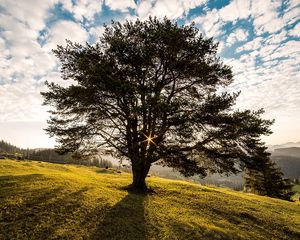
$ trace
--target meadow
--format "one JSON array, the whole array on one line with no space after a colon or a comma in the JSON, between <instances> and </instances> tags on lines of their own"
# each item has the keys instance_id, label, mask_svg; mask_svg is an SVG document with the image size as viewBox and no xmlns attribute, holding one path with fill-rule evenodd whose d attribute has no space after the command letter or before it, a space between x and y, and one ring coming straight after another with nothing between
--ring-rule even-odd
<instances>
[{"instance_id":1,"label":"meadow","mask_svg":"<svg viewBox=\"0 0 300 240\"><path fill-rule=\"evenodd\" d=\"M300 202L290 202L272 198L239 192L227 189L201 185L189 182L164 179L153 176L147 178L147 183L154 191L146 194L140 194L129 191L124 187L131 183L131 174L110 169L29 161L0 160L0 239L99 239L203 239L207 240L215 239L300 239Z\"/></svg>"}]
</instances>

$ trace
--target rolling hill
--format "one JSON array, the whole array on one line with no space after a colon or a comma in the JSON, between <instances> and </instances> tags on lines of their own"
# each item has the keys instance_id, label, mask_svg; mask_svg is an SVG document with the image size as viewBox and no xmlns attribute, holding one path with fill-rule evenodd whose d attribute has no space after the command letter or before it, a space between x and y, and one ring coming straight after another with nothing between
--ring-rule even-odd
<instances>
[{"instance_id":1,"label":"rolling hill","mask_svg":"<svg viewBox=\"0 0 300 240\"><path fill-rule=\"evenodd\" d=\"M147 180L154 192L146 194L139 194L128 192L124 187L131 182L131 175L127 173L93 167L55 164L41 162L6 160L0 160L0 239L134 239L247 239L300 239L300 207L299 202L289 202L276 199L237 192L222 188L210 187L183 181L175 181L151 176Z\"/></svg>"},{"instance_id":2,"label":"rolling hill","mask_svg":"<svg viewBox=\"0 0 300 240\"><path fill-rule=\"evenodd\" d=\"M280 148L274 149L274 153L273 151L272 154L274 156L288 156L293 157L300 158L300 147L290 147L288 148Z\"/></svg>"},{"instance_id":3,"label":"rolling hill","mask_svg":"<svg viewBox=\"0 0 300 240\"><path fill-rule=\"evenodd\" d=\"M288 148L278 148L273 151L271 156L273 161L278 165L286 177L292 179L297 178L295 179L300 179L300 148L298 147L290 147Z\"/></svg>"},{"instance_id":4,"label":"rolling hill","mask_svg":"<svg viewBox=\"0 0 300 240\"><path fill-rule=\"evenodd\" d=\"M75 159L72 159L71 154L63 155L56 153L54 149L22 149L18 147L1 140L0 141L0 158L5 157L13 158L10 155L17 153L24 158L39 161L57 163L64 163L100 166L100 167L116 165L114 166L120 166L119 160L107 154L100 155L92 161L88 161ZM237 190L242 190L244 185L243 173L237 173L239 174L229 176L217 174L211 174L203 179L197 176L186 178L172 168L168 167L164 167L157 165L151 165L150 173L160 177L177 180L185 180L197 182L203 184L209 184L217 186L226 187ZM281 169L286 178L295 179L300 179L300 146L300 142L296 143L291 142L286 144L269 146L269 151L272 153L271 157ZM124 159L121 165L122 165L130 169L130 163Z\"/></svg>"}]
</instances>

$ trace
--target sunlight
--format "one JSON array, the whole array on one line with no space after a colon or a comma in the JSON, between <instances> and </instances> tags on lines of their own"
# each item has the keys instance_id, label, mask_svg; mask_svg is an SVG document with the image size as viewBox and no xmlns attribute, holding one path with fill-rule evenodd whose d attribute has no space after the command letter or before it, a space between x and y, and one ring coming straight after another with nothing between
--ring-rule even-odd
<instances>
[{"instance_id":1,"label":"sunlight","mask_svg":"<svg viewBox=\"0 0 300 240\"><path fill-rule=\"evenodd\" d=\"M149 147L151 143L155 145L156 146L157 146L155 142L153 140L158 137L153 135L152 137L152 133L151 130L149 136L147 136L147 135L143 133L143 135L147 138L142 142L147 142L147 147Z\"/></svg>"}]
</instances>

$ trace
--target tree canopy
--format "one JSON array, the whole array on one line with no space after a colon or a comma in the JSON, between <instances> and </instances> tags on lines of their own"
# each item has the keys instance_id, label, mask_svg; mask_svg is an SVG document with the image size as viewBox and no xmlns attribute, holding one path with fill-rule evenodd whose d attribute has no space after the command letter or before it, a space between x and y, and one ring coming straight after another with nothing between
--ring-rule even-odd
<instances>
[{"instance_id":1,"label":"tree canopy","mask_svg":"<svg viewBox=\"0 0 300 240\"><path fill-rule=\"evenodd\" d=\"M148 18L148 20L122 23L117 22L105 27L105 32L96 44L80 44L67 41L67 46L59 46L53 51L60 61L62 78L70 82L66 87L53 83L47 83L49 91L43 93L45 104L53 106L52 114L47 131L52 136L56 136L59 144L58 148L62 151L81 151L85 153L101 149L110 150L130 160L133 172L133 188L146 189L145 178L152 164L156 162L176 169L186 176L197 175L204 176L208 173L235 173L247 166L254 166L258 159L254 157L253 146L264 145L260 140L261 135L271 134L270 127L273 121L262 119L263 110L252 111L233 109L239 93L230 93L225 90L233 81L232 69L222 62L217 53L218 44L211 38L205 38L193 24L182 26L167 19Z\"/></svg>"}]
</instances>

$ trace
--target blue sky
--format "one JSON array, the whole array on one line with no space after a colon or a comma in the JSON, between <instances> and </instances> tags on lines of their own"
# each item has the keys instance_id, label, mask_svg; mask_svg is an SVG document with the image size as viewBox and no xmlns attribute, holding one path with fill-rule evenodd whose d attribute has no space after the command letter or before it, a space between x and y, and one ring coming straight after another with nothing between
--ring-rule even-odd
<instances>
[{"instance_id":1,"label":"blue sky","mask_svg":"<svg viewBox=\"0 0 300 240\"><path fill-rule=\"evenodd\" d=\"M54 145L54 139L50 140L43 130L46 125L47 109L41 105L42 99L39 92L45 90L44 80L65 84L60 80L59 63L50 51L58 44L64 44L65 38L77 42L95 42L103 32L103 23L110 24L111 20L123 22L127 20L145 19L152 15L161 18L165 16L181 24L188 24L192 22L208 37L212 37L219 42L219 54L225 63L232 66L235 76L235 82L229 87L228 91L242 91L237 103L237 108L249 108L254 110L263 107L266 111L265 118L275 118L276 122L273 127L274 134L264 139L268 144L277 144L290 141L300 141L300 0L285 0L281 1L263 0L149 0L142 1L117 0L0 0L0 138L23 147L50 147Z\"/></svg>"}]
</instances>

